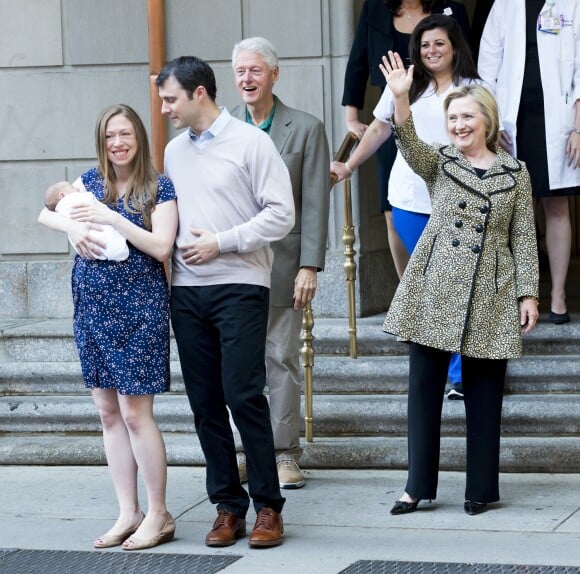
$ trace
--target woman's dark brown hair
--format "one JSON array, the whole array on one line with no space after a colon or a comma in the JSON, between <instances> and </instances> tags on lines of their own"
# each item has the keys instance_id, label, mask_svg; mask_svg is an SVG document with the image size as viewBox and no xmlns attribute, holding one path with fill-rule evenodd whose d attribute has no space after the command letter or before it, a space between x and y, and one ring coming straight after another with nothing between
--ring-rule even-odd
<instances>
[{"instance_id":1,"label":"woman's dark brown hair","mask_svg":"<svg viewBox=\"0 0 580 574\"><path fill-rule=\"evenodd\" d=\"M409 50L411 62L414 66L413 83L409 94L410 102L415 102L426 90L434 79L424 64L421 58L421 43L424 32L436 29L440 29L445 32L452 46L453 51L452 72L453 84L457 86L462 78L473 79L479 79L477 69L472 57L471 50L464 37L461 28L455 19L447 15L434 14L420 21L415 28L411 36Z\"/></svg>"}]
</instances>

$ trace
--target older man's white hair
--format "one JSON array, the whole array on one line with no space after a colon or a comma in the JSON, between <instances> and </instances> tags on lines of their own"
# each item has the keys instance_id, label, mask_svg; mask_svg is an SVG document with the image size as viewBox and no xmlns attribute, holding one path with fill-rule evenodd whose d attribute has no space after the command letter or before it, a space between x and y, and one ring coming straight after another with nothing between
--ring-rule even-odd
<instances>
[{"instance_id":1,"label":"older man's white hair","mask_svg":"<svg viewBox=\"0 0 580 574\"><path fill-rule=\"evenodd\" d=\"M276 50L273 44L268 40L262 37L252 37L243 40L234 46L232 54L232 66L235 67L235 63L239 52L244 51L261 55L265 63L272 69L278 67L278 58Z\"/></svg>"}]
</instances>

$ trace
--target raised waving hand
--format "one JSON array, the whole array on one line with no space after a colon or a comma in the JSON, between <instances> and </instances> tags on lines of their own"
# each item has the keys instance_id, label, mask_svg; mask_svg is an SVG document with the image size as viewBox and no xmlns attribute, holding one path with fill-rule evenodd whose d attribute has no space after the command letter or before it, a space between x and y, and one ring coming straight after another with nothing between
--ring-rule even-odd
<instances>
[{"instance_id":1,"label":"raised waving hand","mask_svg":"<svg viewBox=\"0 0 580 574\"><path fill-rule=\"evenodd\" d=\"M388 88L391 90L394 98L395 110L394 119L397 126L407 120L410 114L409 93L413 80L413 76L414 66L412 65L406 70L398 53L389 50L387 56L382 56L382 64L379 64L380 69L386 79Z\"/></svg>"}]
</instances>

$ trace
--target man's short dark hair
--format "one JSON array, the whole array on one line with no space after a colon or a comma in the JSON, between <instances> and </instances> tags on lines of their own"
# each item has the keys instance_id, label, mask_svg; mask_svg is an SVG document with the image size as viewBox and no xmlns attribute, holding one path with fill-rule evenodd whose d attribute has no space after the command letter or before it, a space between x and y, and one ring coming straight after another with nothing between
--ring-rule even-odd
<instances>
[{"instance_id":1,"label":"man's short dark hair","mask_svg":"<svg viewBox=\"0 0 580 574\"><path fill-rule=\"evenodd\" d=\"M161 87L170 76L174 76L184 90L188 93L188 97L191 99L194 91L198 86L203 86L211 100L215 102L217 91L215 76L213 70L206 62L194 56L181 56L165 64L155 80L156 87Z\"/></svg>"}]
</instances>

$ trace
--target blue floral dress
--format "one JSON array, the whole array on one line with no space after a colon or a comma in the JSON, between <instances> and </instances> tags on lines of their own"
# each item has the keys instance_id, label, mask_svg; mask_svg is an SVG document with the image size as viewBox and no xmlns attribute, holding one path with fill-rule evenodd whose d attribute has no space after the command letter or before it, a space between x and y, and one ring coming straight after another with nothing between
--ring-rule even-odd
<instances>
[{"instance_id":1,"label":"blue floral dress","mask_svg":"<svg viewBox=\"0 0 580 574\"><path fill-rule=\"evenodd\" d=\"M84 382L87 388L117 389L120 394L135 395L168 392L170 383L169 362L169 292L163 264L128 243L130 254L125 261L89 260L76 256L72 274L72 286L74 309L74 334L80 358ZM97 169L93 168L81 176L84 187L98 199L104 198L104 181ZM160 175L158 181L157 204L176 199L174 187L169 179ZM121 198L117 204L117 210L125 217L140 227L145 227L141 214L127 212Z\"/></svg>"}]
</instances>

